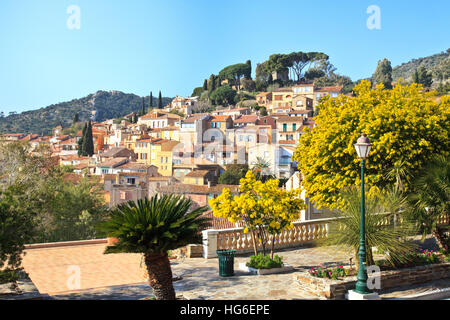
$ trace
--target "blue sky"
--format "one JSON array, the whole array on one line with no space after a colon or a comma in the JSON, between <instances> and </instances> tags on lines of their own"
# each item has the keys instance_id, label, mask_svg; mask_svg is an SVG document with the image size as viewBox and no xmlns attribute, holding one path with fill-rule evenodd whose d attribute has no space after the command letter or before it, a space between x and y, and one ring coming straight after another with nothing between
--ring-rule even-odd
<instances>
[{"instance_id":1,"label":"blue sky","mask_svg":"<svg viewBox=\"0 0 450 320\"><path fill-rule=\"evenodd\" d=\"M164 96L190 95L194 87L201 86L204 79L228 65L251 60L254 67L274 53L288 53L294 51L321 51L327 53L338 72L348 75L354 80L370 76L381 58L388 58L394 66L412 59L438 53L450 47L449 23L450 2L446 0L425 2L412 0L379 1L351 0L335 1L327 0L271 0L86 0L0 0L0 112L22 111L44 107L51 104L82 97L98 90L117 90L147 96L151 90L156 96L160 89ZM381 30L370 30L365 26L369 15L365 12L369 5L378 5L381 11ZM70 15L66 11L71 4L81 8L81 29L68 30L66 22Z\"/></svg>"}]
</instances>

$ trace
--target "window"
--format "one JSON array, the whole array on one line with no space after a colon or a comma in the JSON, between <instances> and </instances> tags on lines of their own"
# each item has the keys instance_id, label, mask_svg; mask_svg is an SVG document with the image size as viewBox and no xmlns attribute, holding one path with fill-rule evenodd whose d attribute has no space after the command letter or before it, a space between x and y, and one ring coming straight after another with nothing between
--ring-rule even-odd
<instances>
[{"instance_id":1,"label":"window","mask_svg":"<svg viewBox=\"0 0 450 320\"><path fill-rule=\"evenodd\" d=\"M295 123L292 125L293 131L296 131L296 128L297 124Z\"/></svg>"},{"instance_id":2,"label":"window","mask_svg":"<svg viewBox=\"0 0 450 320\"><path fill-rule=\"evenodd\" d=\"M164 162L164 158L162 156L160 159L161 164L162 163Z\"/></svg>"},{"instance_id":3,"label":"window","mask_svg":"<svg viewBox=\"0 0 450 320\"><path fill-rule=\"evenodd\" d=\"M127 181L128 184L135 184L136 180L135 182L135 178L128 178Z\"/></svg>"},{"instance_id":4,"label":"window","mask_svg":"<svg viewBox=\"0 0 450 320\"><path fill-rule=\"evenodd\" d=\"M283 125L283 132L286 132L287 130L287 125L285 122Z\"/></svg>"},{"instance_id":5,"label":"window","mask_svg":"<svg viewBox=\"0 0 450 320\"><path fill-rule=\"evenodd\" d=\"M241 143L244 139L244 136L242 135L239 136L239 140Z\"/></svg>"},{"instance_id":6,"label":"window","mask_svg":"<svg viewBox=\"0 0 450 320\"><path fill-rule=\"evenodd\" d=\"M166 163L168 163L168 157L166 157Z\"/></svg>"}]
</instances>

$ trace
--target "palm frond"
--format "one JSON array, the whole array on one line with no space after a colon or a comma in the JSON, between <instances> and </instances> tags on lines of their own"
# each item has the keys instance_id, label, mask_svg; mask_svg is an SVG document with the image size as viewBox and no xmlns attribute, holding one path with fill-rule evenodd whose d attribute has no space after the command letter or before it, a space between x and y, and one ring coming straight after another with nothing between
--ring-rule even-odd
<instances>
[{"instance_id":1,"label":"palm frond","mask_svg":"<svg viewBox=\"0 0 450 320\"><path fill-rule=\"evenodd\" d=\"M208 208L203 206L190 211L193 204L192 200L179 195L156 195L149 199L146 198L121 204L113 211L109 219L101 224L99 228L109 236L118 238L118 242L113 246L108 247L105 253L128 252L153 253L162 252L166 252L180 247L189 244L201 243L201 231L209 226L210 219L202 215Z\"/></svg>"}]
</instances>

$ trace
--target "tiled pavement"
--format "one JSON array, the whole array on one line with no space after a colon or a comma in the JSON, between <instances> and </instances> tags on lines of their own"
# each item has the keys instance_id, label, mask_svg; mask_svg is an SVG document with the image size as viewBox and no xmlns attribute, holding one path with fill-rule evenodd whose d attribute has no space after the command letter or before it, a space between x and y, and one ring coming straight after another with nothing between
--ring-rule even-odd
<instances>
[{"instance_id":1,"label":"tiled pavement","mask_svg":"<svg viewBox=\"0 0 450 320\"><path fill-rule=\"evenodd\" d=\"M141 256L137 254L115 254L103 255L105 244L27 250L23 263L24 268L41 293L46 293L59 299L139 299L151 295L151 289L144 281L144 264L141 265ZM235 258L235 277L223 278L218 275L218 259L208 259L198 258L172 261L172 270L175 275L182 275L183 279L173 283L178 294L188 299L316 299L318 298L300 291L293 282L293 273L259 276L247 274L238 270L238 263L248 261L248 257L240 256ZM350 255L331 247L319 248L306 247L298 249L276 252L283 257L287 263L295 267L296 272L323 262L347 262ZM80 271L80 290L72 290L67 286L68 280L74 274L69 272L69 266L78 266Z\"/></svg>"},{"instance_id":2,"label":"tiled pavement","mask_svg":"<svg viewBox=\"0 0 450 320\"><path fill-rule=\"evenodd\" d=\"M144 265L139 254L115 254L103 255L105 244L90 245L28 250L23 261L23 266L38 289L42 293L46 293L56 299L95 299L118 300L134 300L152 297L152 290L144 280ZM291 273L259 276L247 274L238 270L238 263L248 261L248 256L239 256L235 258L235 276L224 278L218 275L218 259L207 259L199 258L171 261L172 269L175 276L182 276L181 280L173 282L178 295L188 299L254 300L275 299L320 299L302 291L297 286L294 280L295 273L303 271L321 263L328 264L348 264L351 253L339 250L335 247L306 247L281 251L276 253L283 257L285 262L293 266L295 270ZM450 287L449 278L435 283L419 287L401 288L395 288L383 293L382 298L388 298L403 297L412 294L432 290L438 287ZM78 266L80 270L80 290L68 290L67 281L71 275L68 271L68 266Z\"/></svg>"}]
</instances>

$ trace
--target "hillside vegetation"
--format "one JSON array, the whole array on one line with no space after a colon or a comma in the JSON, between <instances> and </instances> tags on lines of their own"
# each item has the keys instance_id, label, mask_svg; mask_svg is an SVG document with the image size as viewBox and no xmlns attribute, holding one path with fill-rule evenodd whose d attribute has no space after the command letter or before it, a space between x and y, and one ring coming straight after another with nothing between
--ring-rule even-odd
<instances>
[{"instance_id":1,"label":"hillside vegetation","mask_svg":"<svg viewBox=\"0 0 450 320\"><path fill-rule=\"evenodd\" d=\"M128 94L118 91L100 91L82 98L52 105L40 109L23 112L19 114L13 114L0 118L0 133L25 133L50 134L54 127L61 124L64 128L70 126L76 113L78 113L80 121L86 121L90 119L97 121L102 121L114 118L118 118L133 112L139 112L142 108L142 97L134 94ZM164 106L171 102L172 98L162 98L162 105ZM148 108L149 102L149 95L145 99L145 103ZM157 98L153 95L153 105L156 105Z\"/></svg>"},{"instance_id":2,"label":"hillside vegetation","mask_svg":"<svg viewBox=\"0 0 450 320\"><path fill-rule=\"evenodd\" d=\"M441 75L443 81L447 80L450 72L450 48L445 51L431 56L421 58L413 59L410 61L397 66L392 69L392 76L394 81L401 77L408 81L412 81L413 79L414 73L420 66L424 66L427 70L431 72L433 76L433 86L437 86L439 83Z\"/></svg>"}]
</instances>

